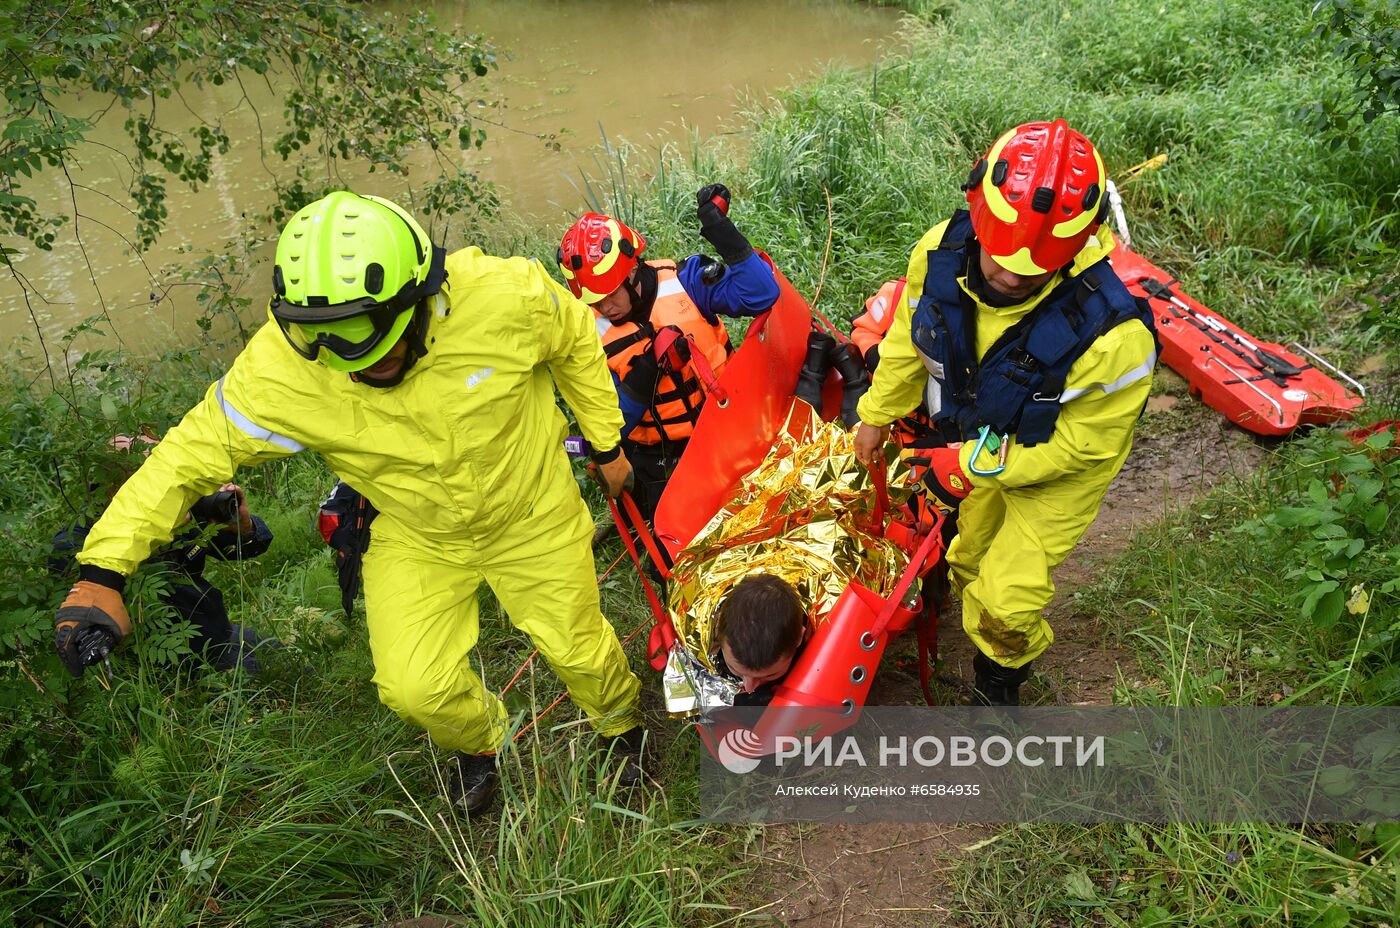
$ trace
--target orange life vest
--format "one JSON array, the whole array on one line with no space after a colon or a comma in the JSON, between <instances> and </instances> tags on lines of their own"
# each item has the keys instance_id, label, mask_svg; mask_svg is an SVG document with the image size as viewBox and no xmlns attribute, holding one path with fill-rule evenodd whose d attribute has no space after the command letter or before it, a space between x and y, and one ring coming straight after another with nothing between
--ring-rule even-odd
<instances>
[{"instance_id":1,"label":"orange life vest","mask_svg":"<svg viewBox=\"0 0 1400 928\"><path fill-rule=\"evenodd\" d=\"M906 290L906 280L902 277L884 283L875 294L865 301L865 310L852 320L851 339L857 346L863 359L868 356L870 349L880 344L888 333ZM935 438L931 423L921 406L894 424L894 436L902 447L929 447L931 439Z\"/></svg>"},{"instance_id":2,"label":"orange life vest","mask_svg":"<svg viewBox=\"0 0 1400 928\"><path fill-rule=\"evenodd\" d=\"M620 380L625 378L635 357L650 347L654 333L667 326L676 326L688 337L691 353L701 353L718 376L728 357L728 333L721 321L711 325L698 310L682 286L674 262L648 262L658 273L658 289L647 324L628 323L613 324L595 310L595 318L609 367ZM691 362L687 362L681 371L671 371L663 359L655 393L647 411L628 437L639 444L655 444L664 440L676 441L690 437L704 401L704 391Z\"/></svg>"},{"instance_id":3,"label":"orange life vest","mask_svg":"<svg viewBox=\"0 0 1400 928\"><path fill-rule=\"evenodd\" d=\"M877 293L865 301L865 311L856 316L852 323L851 338L860 351L863 359L871 348L879 344L888 332L905 291L906 281L903 277L883 283Z\"/></svg>"}]
</instances>

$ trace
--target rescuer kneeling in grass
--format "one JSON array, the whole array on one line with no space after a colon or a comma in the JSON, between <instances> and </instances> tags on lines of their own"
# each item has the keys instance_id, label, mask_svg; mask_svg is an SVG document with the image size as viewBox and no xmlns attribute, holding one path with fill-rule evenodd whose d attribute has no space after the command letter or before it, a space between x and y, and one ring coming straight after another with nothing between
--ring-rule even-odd
<instances>
[{"instance_id":1,"label":"rescuer kneeling in grass","mask_svg":"<svg viewBox=\"0 0 1400 928\"><path fill-rule=\"evenodd\" d=\"M640 780L643 740L638 709L639 683L600 607L590 546L591 521L563 447L565 420L553 397L556 386L577 416L609 494L618 495L631 478L631 467L618 445L622 419L590 311L533 261L489 257L473 246L447 256L410 214L389 201L341 191L306 206L290 219L277 244L271 319L118 493L79 553L80 579L57 613L56 647L65 655L94 627L118 640L132 630L122 596L125 577L170 535L195 499L229 480L237 468L311 449L319 452L336 474L364 493L377 511L362 576L376 684L381 701L456 755L453 795L469 813L489 807L498 785L494 753L506 738L505 710L470 666L478 635L477 586L486 581L515 625L528 633L621 762L622 783Z\"/></svg>"},{"instance_id":2,"label":"rescuer kneeling in grass","mask_svg":"<svg viewBox=\"0 0 1400 928\"><path fill-rule=\"evenodd\" d=\"M978 649L974 664L977 699L986 705L1016 705L1032 661L1049 647L1054 636L1042 613L1053 596L1052 570L1063 561L1094 519L1106 490L1128 455L1134 427L1149 394L1156 347L1151 313L1131 296L1106 262L1113 240L1100 227L1108 209L1104 163L1090 142L1062 120L1024 124L1004 134L974 166L964 186L969 207L931 229L914 247L907 267L905 293L881 349L871 388L860 402L856 454L869 467L875 462L894 422L925 401L934 426L954 448L931 449L928 486L959 509L958 534L947 555L953 589L962 596L963 626Z\"/></svg>"}]
</instances>

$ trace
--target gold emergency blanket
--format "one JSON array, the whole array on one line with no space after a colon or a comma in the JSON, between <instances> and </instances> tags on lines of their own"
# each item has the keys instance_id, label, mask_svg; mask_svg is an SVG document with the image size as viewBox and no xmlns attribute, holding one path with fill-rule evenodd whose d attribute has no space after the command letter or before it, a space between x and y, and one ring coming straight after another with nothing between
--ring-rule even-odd
<instances>
[{"instance_id":1,"label":"gold emergency blanket","mask_svg":"<svg viewBox=\"0 0 1400 928\"><path fill-rule=\"evenodd\" d=\"M809 616L820 624L847 585L855 580L883 597L889 595L908 561L908 553L871 531L877 503L872 475L853 455L853 435L836 423L822 423L805 402L793 401L786 424L763 462L744 478L721 509L676 558L668 597L673 623L684 649L707 670L714 671L711 656L713 618L726 595L742 577L761 572L780 576L796 589ZM907 500L906 467L896 459L889 476L891 507L897 509Z\"/></svg>"}]
</instances>

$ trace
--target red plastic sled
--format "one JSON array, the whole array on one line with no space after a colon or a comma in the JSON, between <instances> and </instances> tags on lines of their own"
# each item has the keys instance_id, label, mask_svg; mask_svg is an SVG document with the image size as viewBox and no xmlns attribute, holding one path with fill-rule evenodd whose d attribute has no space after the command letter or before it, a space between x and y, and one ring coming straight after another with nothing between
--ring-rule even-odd
<instances>
[{"instance_id":1,"label":"red plastic sled","mask_svg":"<svg viewBox=\"0 0 1400 928\"><path fill-rule=\"evenodd\" d=\"M1261 435L1280 436L1291 432L1300 425L1326 423L1348 418L1365 399L1365 387L1297 342L1286 346L1256 339L1208 308L1179 291L1176 279L1119 242L1111 254L1113 269L1133 294L1150 301L1162 347L1161 361L1187 380L1193 394L1237 425ZM1346 382L1346 386L1323 371L1320 366Z\"/></svg>"},{"instance_id":2,"label":"red plastic sled","mask_svg":"<svg viewBox=\"0 0 1400 928\"><path fill-rule=\"evenodd\" d=\"M710 520L742 477L763 461L785 422L812 325L812 313L806 301L775 266L781 296L772 309L754 321L741 345L727 362L719 379L725 397L707 401L685 452L660 501L653 521L656 537L668 558L677 555ZM913 582L942 561L941 523L922 527L887 518L884 532L911 554L910 564L889 598L883 598L858 583L848 586L778 689L771 706L819 707L840 728L854 721L856 708L866 703L872 678L890 638L917 623L925 651L934 648L933 617L910 591ZM677 638L664 609L658 609L650 647L653 666L660 670ZM633 527L641 522L633 506L622 507ZM631 549L625 526L621 534ZM882 473L876 477L883 495ZM929 621L916 623L922 613Z\"/></svg>"}]
</instances>

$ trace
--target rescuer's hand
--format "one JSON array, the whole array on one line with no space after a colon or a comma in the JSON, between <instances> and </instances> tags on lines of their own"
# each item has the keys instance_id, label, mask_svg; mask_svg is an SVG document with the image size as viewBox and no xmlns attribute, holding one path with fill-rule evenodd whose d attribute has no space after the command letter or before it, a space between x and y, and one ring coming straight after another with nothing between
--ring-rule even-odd
<instances>
[{"instance_id":1,"label":"rescuer's hand","mask_svg":"<svg viewBox=\"0 0 1400 928\"><path fill-rule=\"evenodd\" d=\"M616 499L626 490L629 494L635 482L631 470L631 463L623 453L622 448L615 448L617 455L605 463L595 463L594 471L598 476L598 483L602 484L603 492Z\"/></svg>"},{"instance_id":2,"label":"rescuer's hand","mask_svg":"<svg viewBox=\"0 0 1400 928\"><path fill-rule=\"evenodd\" d=\"M877 460L883 459L882 449L890 433L890 426L876 427L862 422L858 426L854 441L854 450L856 458L869 469L875 468Z\"/></svg>"},{"instance_id":3,"label":"rescuer's hand","mask_svg":"<svg viewBox=\"0 0 1400 928\"><path fill-rule=\"evenodd\" d=\"M67 670L75 677L80 677L85 668L104 659L131 630L132 624L119 590L92 580L79 580L72 588L57 612L55 622L55 645L59 656Z\"/></svg>"}]
</instances>

